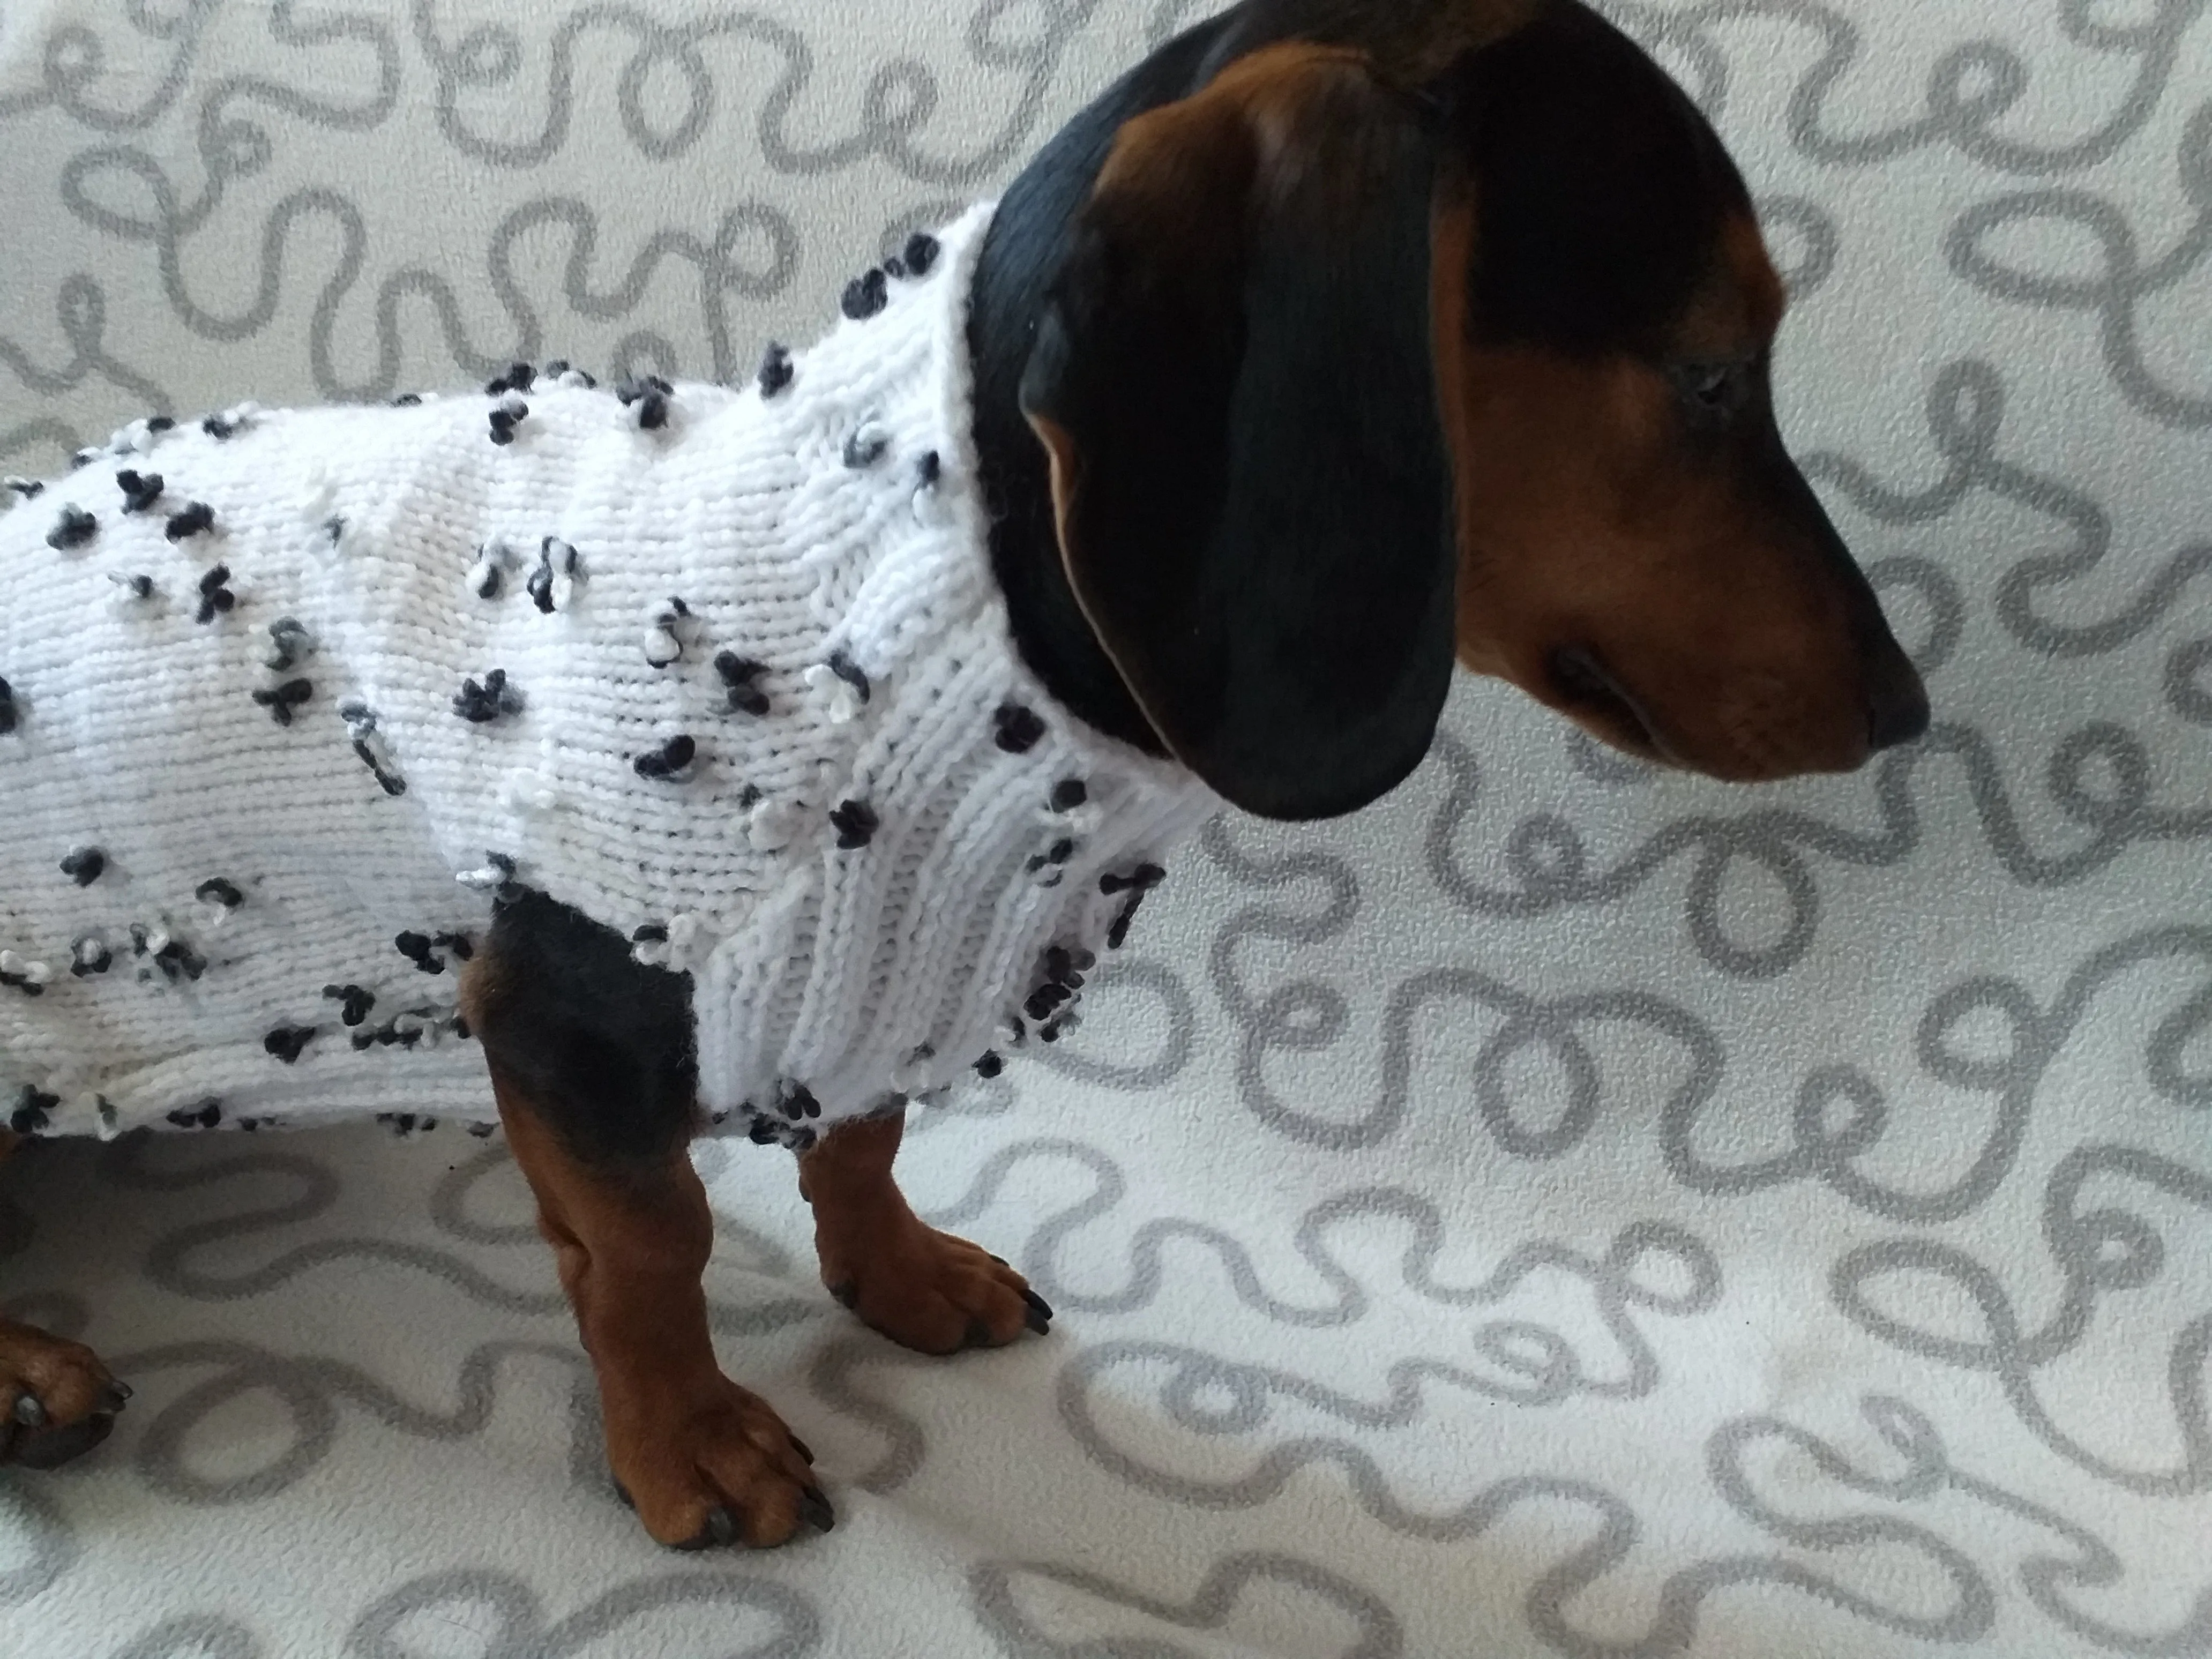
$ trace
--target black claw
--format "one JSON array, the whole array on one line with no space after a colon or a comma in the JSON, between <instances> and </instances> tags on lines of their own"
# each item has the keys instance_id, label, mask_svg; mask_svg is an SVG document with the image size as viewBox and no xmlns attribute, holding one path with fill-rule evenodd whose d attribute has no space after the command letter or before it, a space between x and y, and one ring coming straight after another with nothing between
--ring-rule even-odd
<instances>
[{"instance_id":1,"label":"black claw","mask_svg":"<svg viewBox=\"0 0 2212 1659\"><path fill-rule=\"evenodd\" d=\"M726 1546L736 1539L738 1530L737 1522L726 1506L718 1506L708 1513L706 1524L708 1532L715 1546Z\"/></svg>"},{"instance_id":2,"label":"black claw","mask_svg":"<svg viewBox=\"0 0 2212 1659\"><path fill-rule=\"evenodd\" d=\"M625 1486L617 1480L612 1483L617 1496L624 1506L635 1511L635 1506L634 1499Z\"/></svg>"},{"instance_id":3,"label":"black claw","mask_svg":"<svg viewBox=\"0 0 2212 1659\"><path fill-rule=\"evenodd\" d=\"M133 1392L126 1383L118 1381L110 1383L103 1389L96 1402L95 1410L112 1415L121 1411Z\"/></svg>"},{"instance_id":4,"label":"black claw","mask_svg":"<svg viewBox=\"0 0 2212 1659\"><path fill-rule=\"evenodd\" d=\"M1026 1323L1030 1330L1040 1335L1048 1334L1054 1311L1048 1304L1033 1291L1024 1289L1023 1294L1028 1307Z\"/></svg>"},{"instance_id":5,"label":"black claw","mask_svg":"<svg viewBox=\"0 0 2212 1659\"><path fill-rule=\"evenodd\" d=\"M42 1404L34 1395L27 1393L19 1396L12 1410L13 1420L27 1428L36 1429L45 1426L47 1421L47 1414Z\"/></svg>"},{"instance_id":6,"label":"black claw","mask_svg":"<svg viewBox=\"0 0 2212 1659\"><path fill-rule=\"evenodd\" d=\"M987 1347L995 1346L987 1324L980 1316L972 1317L967 1326L961 1346L964 1348Z\"/></svg>"},{"instance_id":7,"label":"black claw","mask_svg":"<svg viewBox=\"0 0 2212 1659\"><path fill-rule=\"evenodd\" d=\"M858 1299L857 1285L849 1281L841 1285L830 1286L830 1292L836 1301L850 1310L856 1306Z\"/></svg>"},{"instance_id":8,"label":"black claw","mask_svg":"<svg viewBox=\"0 0 2212 1659\"><path fill-rule=\"evenodd\" d=\"M816 1461L813 1453L805 1442L787 1429L787 1437L793 1447L806 1463L811 1465Z\"/></svg>"},{"instance_id":9,"label":"black claw","mask_svg":"<svg viewBox=\"0 0 2212 1659\"><path fill-rule=\"evenodd\" d=\"M810 1486L803 1491L800 1511L803 1519L824 1533L835 1528L835 1513L827 1498L818 1487Z\"/></svg>"},{"instance_id":10,"label":"black claw","mask_svg":"<svg viewBox=\"0 0 2212 1659\"><path fill-rule=\"evenodd\" d=\"M1009 1267L1010 1265L1006 1259L992 1254L989 1258L1001 1267Z\"/></svg>"}]
</instances>

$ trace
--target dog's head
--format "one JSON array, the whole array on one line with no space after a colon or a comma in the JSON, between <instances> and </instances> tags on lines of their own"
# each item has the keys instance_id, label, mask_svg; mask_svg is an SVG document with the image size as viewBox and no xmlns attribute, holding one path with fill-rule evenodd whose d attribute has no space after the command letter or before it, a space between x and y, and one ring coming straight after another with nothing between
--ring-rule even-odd
<instances>
[{"instance_id":1,"label":"dog's head","mask_svg":"<svg viewBox=\"0 0 2212 1659\"><path fill-rule=\"evenodd\" d=\"M1573 0L1255 0L1231 21L1198 91L1124 123L1075 227L1022 383L1022 407L1048 452L1062 557L1083 611L1163 743L1231 801L1266 817L1323 817L1374 800L1417 765L1431 737L1455 661L1510 682L1627 752L1731 781L1848 769L1926 727L1926 696L1872 593L1783 444L1769 392L1770 354L1786 301L1739 173L1697 108L1641 50Z\"/></svg>"}]
</instances>

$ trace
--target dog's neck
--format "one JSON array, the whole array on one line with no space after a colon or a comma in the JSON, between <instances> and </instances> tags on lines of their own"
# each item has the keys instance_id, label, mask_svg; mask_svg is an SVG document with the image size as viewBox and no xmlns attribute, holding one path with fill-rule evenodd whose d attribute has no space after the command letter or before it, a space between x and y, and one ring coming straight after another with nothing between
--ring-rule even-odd
<instances>
[{"instance_id":1,"label":"dog's neck","mask_svg":"<svg viewBox=\"0 0 2212 1659\"><path fill-rule=\"evenodd\" d=\"M975 275L968 331L974 374L974 436L982 489L991 520L990 555L1022 658L1058 701L1091 726L1157 756L1165 751L1082 612L1059 553L1046 453L1021 412L1018 393L1035 330L1071 223L1087 199L1121 125L1137 112L1185 94L1199 75L1217 30L1201 25L1116 83L1061 130L1006 191L991 226Z\"/></svg>"}]
</instances>

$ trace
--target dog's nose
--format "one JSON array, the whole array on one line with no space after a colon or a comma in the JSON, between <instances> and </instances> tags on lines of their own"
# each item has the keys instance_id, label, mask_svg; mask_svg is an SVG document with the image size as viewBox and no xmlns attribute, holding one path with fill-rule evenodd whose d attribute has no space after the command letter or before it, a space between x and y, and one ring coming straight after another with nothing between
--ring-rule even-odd
<instances>
[{"instance_id":1,"label":"dog's nose","mask_svg":"<svg viewBox=\"0 0 2212 1659\"><path fill-rule=\"evenodd\" d=\"M1874 674L1869 701L1869 738L1872 749L1878 751L1912 742L1925 735L1931 720L1929 702L1922 678L1899 653L1893 668Z\"/></svg>"}]
</instances>

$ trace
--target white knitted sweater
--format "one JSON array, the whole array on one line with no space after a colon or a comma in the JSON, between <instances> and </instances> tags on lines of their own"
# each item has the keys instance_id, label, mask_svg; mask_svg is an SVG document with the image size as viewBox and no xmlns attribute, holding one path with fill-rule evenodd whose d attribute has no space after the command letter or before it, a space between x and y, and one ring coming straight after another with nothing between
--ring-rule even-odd
<instances>
[{"instance_id":1,"label":"white knitted sweater","mask_svg":"<svg viewBox=\"0 0 2212 1659\"><path fill-rule=\"evenodd\" d=\"M732 1127L803 1145L826 1123L943 1086L1007 1042L1064 1029L1087 957L1152 880L1158 855L1218 806L1192 775L1087 729L1051 701L1019 661L989 565L970 446L965 297L988 210L980 208L848 290L845 322L807 353L770 352L757 384L594 386L573 370L399 406L234 412L198 424L139 423L0 520L0 1109L27 1129L112 1133L137 1124L295 1123L351 1114L492 1117L480 1054L456 1027L453 972L505 883L544 892L635 939L640 957L691 973L703 1106Z\"/></svg>"}]
</instances>

